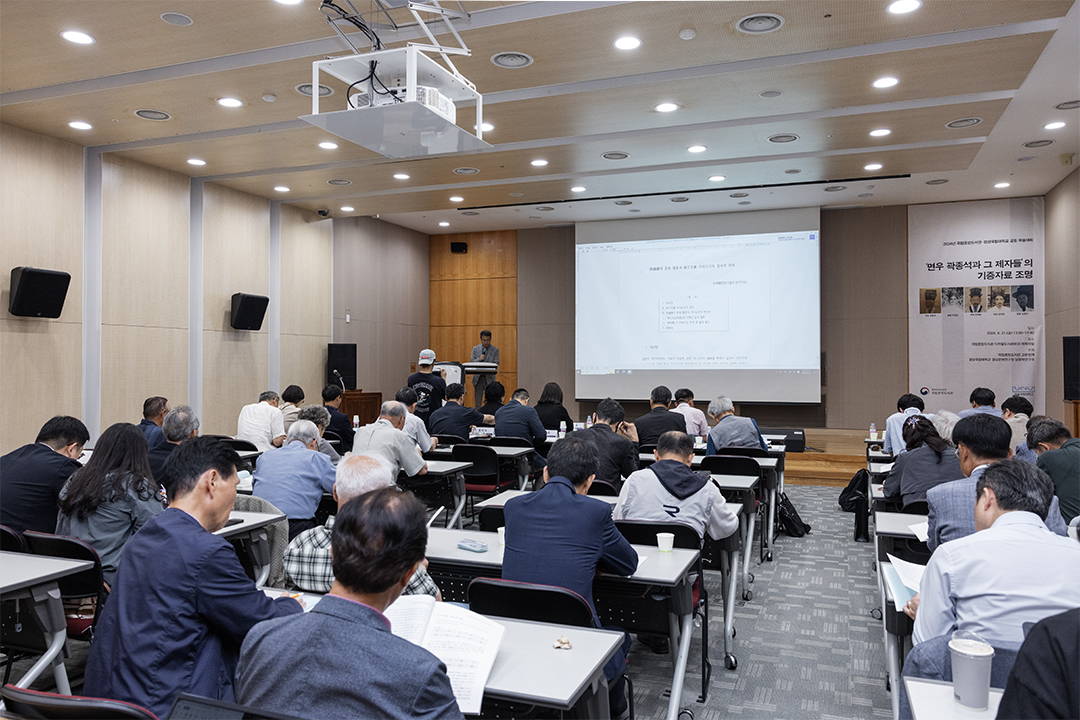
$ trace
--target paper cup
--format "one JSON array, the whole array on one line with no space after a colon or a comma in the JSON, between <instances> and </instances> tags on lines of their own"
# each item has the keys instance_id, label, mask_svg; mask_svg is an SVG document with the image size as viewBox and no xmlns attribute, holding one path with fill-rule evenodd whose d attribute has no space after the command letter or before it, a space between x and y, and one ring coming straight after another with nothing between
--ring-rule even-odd
<instances>
[{"instance_id":1,"label":"paper cup","mask_svg":"<svg viewBox=\"0 0 1080 720\"><path fill-rule=\"evenodd\" d=\"M674 534L672 533L660 532L662 533L657 533L657 544L661 553L669 553L673 550Z\"/></svg>"},{"instance_id":2,"label":"paper cup","mask_svg":"<svg viewBox=\"0 0 1080 720\"><path fill-rule=\"evenodd\" d=\"M973 633L956 631L949 643L952 665L954 699L959 704L975 710L985 710L988 706L990 678L994 650L992 646Z\"/></svg>"},{"instance_id":3,"label":"paper cup","mask_svg":"<svg viewBox=\"0 0 1080 720\"><path fill-rule=\"evenodd\" d=\"M499 538L499 545L505 545L505 527L499 527L497 530Z\"/></svg>"}]
</instances>

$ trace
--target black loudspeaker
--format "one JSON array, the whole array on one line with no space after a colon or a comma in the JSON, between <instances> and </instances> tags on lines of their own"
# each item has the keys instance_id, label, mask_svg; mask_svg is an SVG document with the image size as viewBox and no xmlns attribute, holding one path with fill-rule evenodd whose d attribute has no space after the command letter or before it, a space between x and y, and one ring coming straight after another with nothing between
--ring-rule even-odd
<instances>
[{"instance_id":1,"label":"black loudspeaker","mask_svg":"<svg viewBox=\"0 0 1080 720\"><path fill-rule=\"evenodd\" d=\"M13 268L11 272L9 311L12 315L28 317L57 318L61 315L71 277L69 273L22 266Z\"/></svg>"},{"instance_id":2,"label":"black loudspeaker","mask_svg":"<svg viewBox=\"0 0 1080 720\"><path fill-rule=\"evenodd\" d=\"M1063 342L1064 400L1080 401L1080 336L1064 336Z\"/></svg>"},{"instance_id":3,"label":"black loudspeaker","mask_svg":"<svg viewBox=\"0 0 1080 720\"><path fill-rule=\"evenodd\" d=\"M231 300L231 309L230 324L232 328L242 330L260 330L269 301L268 297L235 292Z\"/></svg>"},{"instance_id":4,"label":"black loudspeaker","mask_svg":"<svg viewBox=\"0 0 1080 720\"><path fill-rule=\"evenodd\" d=\"M460 253L462 254L467 253L467 242L451 242L450 249L452 253Z\"/></svg>"},{"instance_id":5,"label":"black loudspeaker","mask_svg":"<svg viewBox=\"0 0 1080 720\"><path fill-rule=\"evenodd\" d=\"M357 345L353 343L329 343L328 347L326 375L327 383L340 386L343 381L345 389L356 390ZM335 370L341 375L340 381Z\"/></svg>"},{"instance_id":6,"label":"black loudspeaker","mask_svg":"<svg viewBox=\"0 0 1080 720\"><path fill-rule=\"evenodd\" d=\"M800 429L763 429L759 429L763 435L778 435L782 434L786 436L785 442L786 452L804 452L806 447L805 436L804 431Z\"/></svg>"}]
</instances>

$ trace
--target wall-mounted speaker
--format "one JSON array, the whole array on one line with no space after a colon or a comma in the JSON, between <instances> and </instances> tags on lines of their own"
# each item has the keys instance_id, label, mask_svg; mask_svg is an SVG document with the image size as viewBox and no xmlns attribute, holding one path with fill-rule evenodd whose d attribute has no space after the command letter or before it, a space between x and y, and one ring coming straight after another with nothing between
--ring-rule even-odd
<instances>
[{"instance_id":1,"label":"wall-mounted speaker","mask_svg":"<svg viewBox=\"0 0 1080 720\"><path fill-rule=\"evenodd\" d=\"M11 272L9 311L12 315L28 317L57 318L61 315L71 277L69 273L57 271L39 269L27 266L14 267Z\"/></svg>"},{"instance_id":2,"label":"wall-mounted speaker","mask_svg":"<svg viewBox=\"0 0 1080 720\"><path fill-rule=\"evenodd\" d=\"M1080 401L1080 336L1064 336L1063 342L1064 400Z\"/></svg>"},{"instance_id":3,"label":"wall-mounted speaker","mask_svg":"<svg viewBox=\"0 0 1080 720\"><path fill-rule=\"evenodd\" d=\"M451 242L450 247L451 253L458 253L462 254L467 253L468 249L466 242Z\"/></svg>"},{"instance_id":4,"label":"wall-mounted speaker","mask_svg":"<svg viewBox=\"0 0 1080 720\"><path fill-rule=\"evenodd\" d=\"M235 292L231 300L231 307L230 324L232 328L240 330L260 330L269 301L268 297Z\"/></svg>"},{"instance_id":5,"label":"wall-mounted speaker","mask_svg":"<svg viewBox=\"0 0 1080 720\"><path fill-rule=\"evenodd\" d=\"M357 344L353 343L329 343L328 348L326 373L327 384L340 385L344 382L345 389L356 390ZM335 369L341 376L340 382L335 373Z\"/></svg>"}]
</instances>

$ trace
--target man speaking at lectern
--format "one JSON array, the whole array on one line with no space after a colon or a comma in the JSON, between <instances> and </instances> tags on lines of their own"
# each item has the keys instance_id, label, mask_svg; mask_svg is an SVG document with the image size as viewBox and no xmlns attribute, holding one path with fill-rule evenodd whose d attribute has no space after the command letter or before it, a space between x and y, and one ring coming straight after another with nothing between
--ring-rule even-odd
<instances>
[{"instance_id":1,"label":"man speaking at lectern","mask_svg":"<svg viewBox=\"0 0 1080 720\"><path fill-rule=\"evenodd\" d=\"M499 364L499 349L491 345L492 333L488 330L483 330L480 334L481 343L473 347L471 354L470 362L483 362ZM479 373L472 375L472 383L474 387L474 397L475 407L479 408L483 405L484 392L488 384L494 380L496 373Z\"/></svg>"}]
</instances>

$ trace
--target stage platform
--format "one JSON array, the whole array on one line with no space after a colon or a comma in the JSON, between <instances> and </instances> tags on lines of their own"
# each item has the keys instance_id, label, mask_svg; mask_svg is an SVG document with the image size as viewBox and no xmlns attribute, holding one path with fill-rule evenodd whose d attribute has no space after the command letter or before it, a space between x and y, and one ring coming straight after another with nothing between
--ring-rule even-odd
<instances>
[{"instance_id":1,"label":"stage platform","mask_svg":"<svg viewBox=\"0 0 1080 720\"><path fill-rule=\"evenodd\" d=\"M864 438L868 437L866 430L827 429L823 428L805 428L807 451L802 453L788 453L786 458L785 483L808 485L820 485L844 487L858 470L866 467Z\"/></svg>"}]
</instances>

